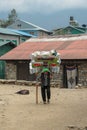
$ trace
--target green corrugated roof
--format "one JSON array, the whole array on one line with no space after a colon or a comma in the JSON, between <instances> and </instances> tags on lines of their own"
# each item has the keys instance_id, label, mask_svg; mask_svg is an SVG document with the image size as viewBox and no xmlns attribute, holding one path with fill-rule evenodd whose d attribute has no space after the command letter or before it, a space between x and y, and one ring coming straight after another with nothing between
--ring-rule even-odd
<instances>
[{"instance_id":1,"label":"green corrugated roof","mask_svg":"<svg viewBox=\"0 0 87 130\"><path fill-rule=\"evenodd\" d=\"M12 45L17 46L11 41L5 41L1 42L0 40L0 47L9 43L14 44Z\"/></svg>"}]
</instances>

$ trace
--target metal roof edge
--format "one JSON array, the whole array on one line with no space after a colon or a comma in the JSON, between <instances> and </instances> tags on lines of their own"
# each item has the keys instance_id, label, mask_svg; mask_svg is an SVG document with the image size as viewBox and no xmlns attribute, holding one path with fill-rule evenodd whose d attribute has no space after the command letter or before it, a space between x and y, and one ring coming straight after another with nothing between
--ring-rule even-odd
<instances>
[{"instance_id":1,"label":"metal roof edge","mask_svg":"<svg viewBox=\"0 0 87 130\"><path fill-rule=\"evenodd\" d=\"M26 21L21 19L17 19L27 24L29 24L40 30L42 30L48 32L49 32L49 31L36 25Z\"/></svg>"},{"instance_id":2,"label":"metal roof edge","mask_svg":"<svg viewBox=\"0 0 87 130\"><path fill-rule=\"evenodd\" d=\"M71 37L73 36L69 37L63 37L55 38L57 37L51 38L52 37L48 38L32 38L27 40L26 42L41 42L42 40L42 42L55 41L68 41L81 40L86 40L87 39L87 35L82 35L80 36L75 36Z\"/></svg>"},{"instance_id":3,"label":"metal roof edge","mask_svg":"<svg viewBox=\"0 0 87 130\"><path fill-rule=\"evenodd\" d=\"M29 33L26 33L26 32L14 29L10 29L11 31L16 33L19 34L24 35L22 36L32 37L36 37L36 36Z\"/></svg>"}]
</instances>

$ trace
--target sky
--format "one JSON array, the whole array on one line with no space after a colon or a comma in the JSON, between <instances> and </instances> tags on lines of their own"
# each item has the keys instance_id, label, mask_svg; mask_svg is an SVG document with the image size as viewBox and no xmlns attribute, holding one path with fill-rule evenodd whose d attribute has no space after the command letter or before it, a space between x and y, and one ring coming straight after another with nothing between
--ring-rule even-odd
<instances>
[{"instance_id":1,"label":"sky","mask_svg":"<svg viewBox=\"0 0 87 130\"><path fill-rule=\"evenodd\" d=\"M11 11L13 9L15 9L17 13L19 18L29 22L46 29L50 31L54 29L60 28L61 27L65 27L69 25L69 20L70 16L73 16L75 20L79 23L80 27L83 24L87 24L87 0L0 0L0 19L7 19L8 15Z\"/></svg>"}]
</instances>

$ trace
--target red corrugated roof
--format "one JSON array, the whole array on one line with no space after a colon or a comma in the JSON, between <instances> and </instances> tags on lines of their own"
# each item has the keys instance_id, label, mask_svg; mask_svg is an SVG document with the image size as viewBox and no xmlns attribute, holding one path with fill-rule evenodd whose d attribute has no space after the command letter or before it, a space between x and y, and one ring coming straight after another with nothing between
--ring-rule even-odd
<instances>
[{"instance_id":1,"label":"red corrugated roof","mask_svg":"<svg viewBox=\"0 0 87 130\"><path fill-rule=\"evenodd\" d=\"M28 41L24 43L21 44L15 48L11 50L11 51L0 57L0 60L27 60L31 57L29 57L31 53L33 53L35 51L48 51L54 49L60 53L61 57L61 59L87 59L87 40L83 40L69 41L52 41L48 40L50 41Z\"/></svg>"}]
</instances>

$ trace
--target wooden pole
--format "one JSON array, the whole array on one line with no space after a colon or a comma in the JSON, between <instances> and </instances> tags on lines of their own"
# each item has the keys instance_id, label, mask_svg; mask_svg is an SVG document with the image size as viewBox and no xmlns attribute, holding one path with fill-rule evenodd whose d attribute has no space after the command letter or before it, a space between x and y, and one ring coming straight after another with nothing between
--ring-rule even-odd
<instances>
[{"instance_id":1,"label":"wooden pole","mask_svg":"<svg viewBox=\"0 0 87 130\"><path fill-rule=\"evenodd\" d=\"M38 84L36 84L36 104L38 104Z\"/></svg>"}]
</instances>

